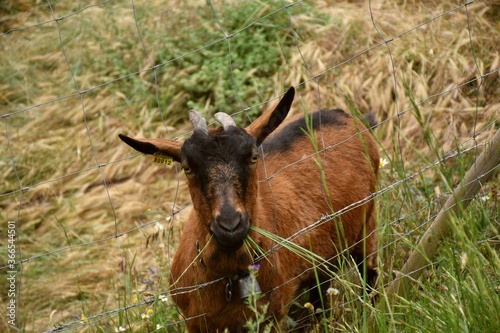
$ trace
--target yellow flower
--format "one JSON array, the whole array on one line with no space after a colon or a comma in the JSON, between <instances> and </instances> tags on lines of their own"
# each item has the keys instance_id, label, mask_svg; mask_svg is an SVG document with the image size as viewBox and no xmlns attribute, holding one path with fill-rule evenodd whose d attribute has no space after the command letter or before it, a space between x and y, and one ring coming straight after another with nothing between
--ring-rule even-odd
<instances>
[{"instance_id":1,"label":"yellow flower","mask_svg":"<svg viewBox=\"0 0 500 333\"><path fill-rule=\"evenodd\" d=\"M312 311L314 310L314 306L309 302L306 302L304 305L304 307Z\"/></svg>"},{"instance_id":2,"label":"yellow flower","mask_svg":"<svg viewBox=\"0 0 500 333\"><path fill-rule=\"evenodd\" d=\"M88 322L88 321L87 317L83 314L81 316L81 322L87 324Z\"/></svg>"},{"instance_id":3,"label":"yellow flower","mask_svg":"<svg viewBox=\"0 0 500 333\"><path fill-rule=\"evenodd\" d=\"M154 310L150 308L147 310L147 314L150 315L152 315L154 312Z\"/></svg>"},{"instance_id":4,"label":"yellow flower","mask_svg":"<svg viewBox=\"0 0 500 333\"><path fill-rule=\"evenodd\" d=\"M379 162L379 166L382 167L383 167L389 163L389 161L385 158L380 158Z\"/></svg>"}]
</instances>

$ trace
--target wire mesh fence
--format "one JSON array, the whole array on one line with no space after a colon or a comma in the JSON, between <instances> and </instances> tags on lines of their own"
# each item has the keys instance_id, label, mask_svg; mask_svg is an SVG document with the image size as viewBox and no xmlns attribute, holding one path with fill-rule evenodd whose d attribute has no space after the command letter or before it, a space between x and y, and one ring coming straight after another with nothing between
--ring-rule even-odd
<instances>
[{"instance_id":1,"label":"wire mesh fence","mask_svg":"<svg viewBox=\"0 0 500 333\"><path fill-rule=\"evenodd\" d=\"M377 192L336 212L325 212L321 219L312 218L307 227L285 240L290 242L369 200L376 200L379 241L378 261L381 268L380 289L394 281L409 252L498 128L500 106L498 37L498 1L474 1L437 4L431 1L272 1L256 2L212 1L181 4L175 1L111 1L57 2L6 1L0 26L1 168L3 186L0 195L1 250L1 327L26 331L183 331L185 322L198 318L183 318L172 302L168 277L182 228L192 208L188 190L179 166L159 166L119 142L118 132L145 137L188 138L192 132L186 124L187 110L196 107L210 122L215 111L228 112L243 126L251 124L262 111L273 106L289 85L296 87L298 94L292 113L339 107L358 117L372 113L379 122L373 131L381 153L380 183ZM483 184L476 204L488 213L490 222L476 244L498 244L497 188L496 182ZM347 293L360 293L356 280L355 268L347 264L328 282ZM361 297L351 296L330 303L327 308L338 317L355 308ZM302 160L296 160L259 181L265 183ZM299 309L307 295L307 289L293 301ZM182 291L192 294L215 279ZM278 244L261 256L283 250L283 244ZM446 260L440 257L429 263L431 268ZM337 146L324 145L321 151L333 150Z\"/></svg>"}]
</instances>

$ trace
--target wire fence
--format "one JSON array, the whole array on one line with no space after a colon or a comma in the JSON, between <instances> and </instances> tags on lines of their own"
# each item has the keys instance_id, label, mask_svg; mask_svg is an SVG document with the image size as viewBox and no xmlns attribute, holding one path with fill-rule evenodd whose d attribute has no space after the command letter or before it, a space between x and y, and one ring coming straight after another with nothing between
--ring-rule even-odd
<instances>
[{"instance_id":1,"label":"wire fence","mask_svg":"<svg viewBox=\"0 0 500 333\"><path fill-rule=\"evenodd\" d=\"M205 60L209 57L217 58L229 75L218 79L228 81L227 86L209 86L208 91L231 87L232 114L248 124L261 109L276 102L287 84L297 87L307 110L337 107L336 101L351 112L374 113L380 121L375 131L382 157L389 160L389 167L382 170L379 191L335 213L328 213L285 240L289 242L371 200L378 201L378 233L382 234L378 261L389 261L395 246L407 255L409 240L418 240L454 187L436 181L431 174L436 173L457 183L457 172L436 172L451 165L468 165L487 144L499 122L498 79L500 72L498 50L486 53L484 45L489 38L484 16L489 4L478 0L434 8L426 2L418 6L420 17L396 28L390 25L410 11L404 3L384 3L379 1L333 2L275 1L263 4L255 2L235 29L230 16L235 11L230 2L209 1L205 4L179 5L170 1L106 1L67 5L54 0L32 7L8 2L5 6L6 18L0 32L2 58L1 115L3 128L1 168L4 187L0 193L2 231L0 269L1 274L2 326L22 331L139 330L150 331L181 330L185 322L196 318L182 318L171 303L163 305L169 310L157 309L164 298L171 297L167 277L183 223L191 208L186 187L177 166L165 171L122 146L116 135L121 131L183 139L192 133L178 118L186 118L190 98L195 98L208 117L216 106L214 99L226 95L220 91L207 97L204 91L187 94L188 80L212 65ZM264 41L277 51L276 60L283 64L279 75L266 73L276 69L262 60L242 66L243 52L253 52L242 47L248 35L260 33L265 29L276 39ZM432 72L427 83L415 73L431 63L437 53L443 65L459 69L432 89L428 87L444 73ZM337 34L347 19L331 22L333 15L345 15L356 7L365 25L347 35ZM461 31L445 30L455 50L440 54L436 31L455 19ZM360 47L350 45L349 52L323 63L321 55L340 49L363 33L368 42ZM165 318L155 327L144 325L144 310L152 307ZM362 86L358 92L345 82L332 89L334 79L343 76ZM188 40L203 41L188 51L171 48ZM495 198L497 187L484 184L480 197ZM266 182L293 165L313 156L305 156L259 181ZM187 288L181 293L192 293L223 278ZM430 49L412 51L404 45L418 41ZM331 280L351 279L354 269L347 269ZM185 32L199 24L207 35ZM445 112L440 122L448 123L437 130L433 119ZM282 250L283 244L277 244L261 256ZM353 307L354 299L331 307ZM411 196L432 191L428 197L417 200ZM332 42L320 28L332 29ZM392 198L402 199L391 207L384 207ZM240 79L245 69L252 84ZM381 59L385 67L368 68ZM365 72L366 78L356 79L357 71ZM307 44L317 38L326 45ZM496 241L495 234L479 242ZM267 82L253 75L268 75ZM247 93L249 84L258 94ZM213 51L222 44L226 52ZM323 152L335 148L326 144ZM399 268L403 258L393 262ZM205 22L194 16L204 14ZM457 119L454 112L467 115ZM325 266L334 259L325 257ZM161 41L172 37L172 44ZM201 63L194 70L192 61ZM267 94L262 85L270 84ZM437 265L443 258L428 264Z\"/></svg>"}]
</instances>

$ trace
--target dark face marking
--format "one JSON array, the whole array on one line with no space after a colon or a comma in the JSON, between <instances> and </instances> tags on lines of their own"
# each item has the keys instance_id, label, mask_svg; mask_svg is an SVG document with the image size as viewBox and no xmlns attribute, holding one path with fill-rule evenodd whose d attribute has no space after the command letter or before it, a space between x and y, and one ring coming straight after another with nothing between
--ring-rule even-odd
<instances>
[{"instance_id":1,"label":"dark face marking","mask_svg":"<svg viewBox=\"0 0 500 333\"><path fill-rule=\"evenodd\" d=\"M242 129L237 127L232 127L227 130L218 130L208 134L196 133L183 144L181 156L181 163L188 179L192 200L200 219L209 230L221 250L228 251L234 251L240 248L250 228L252 207L256 194L256 165L258 153L254 139Z\"/></svg>"}]
</instances>

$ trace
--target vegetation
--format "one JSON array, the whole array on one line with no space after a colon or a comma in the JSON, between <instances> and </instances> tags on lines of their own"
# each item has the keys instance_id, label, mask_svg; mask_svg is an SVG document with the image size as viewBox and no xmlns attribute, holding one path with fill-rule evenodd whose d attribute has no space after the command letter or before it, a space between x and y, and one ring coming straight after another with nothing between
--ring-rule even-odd
<instances>
[{"instance_id":1,"label":"vegetation","mask_svg":"<svg viewBox=\"0 0 500 333\"><path fill-rule=\"evenodd\" d=\"M394 280L411 251L439 209L500 125L498 117L500 109L499 1L475 1L466 6L456 2L412 1L339 1L321 0L304 2L274 1L136 1L4 1L0 7L0 112L2 119L0 142L0 307L5 310L9 301L7 274L7 221L16 221L18 269L20 325L25 333L61 329L78 332L184 332L183 320L168 296L168 271L182 226L191 208L187 189L177 166L168 168L136 154L117 139L118 132L148 137L187 137L187 110L194 107L209 118L217 110L235 114L242 126L251 122L291 85L298 87L299 97L293 108L295 114L325 108L342 108L356 115L373 113L380 124L374 131L386 164L381 169L380 193L377 199L380 246L379 261L381 269L378 300L385 301L385 287ZM482 187L481 195L453 220L454 232L416 284L390 311L376 311L348 262L341 266L331 286L340 292L327 295L330 305L312 319L311 331L365 332L369 316L375 316L379 332L500 332L500 256L498 188L499 175ZM317 309L304 308L308 296L304 293L294 306L315 314ZM0 311L0 332L9 329L6 311ZM256 320L248 323L250 329L266 325ZM266 315L253 306L259 319Z\"/></svg>"}]
</instances>

